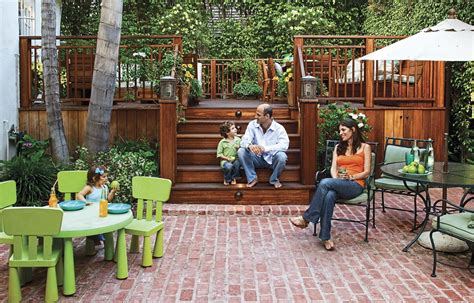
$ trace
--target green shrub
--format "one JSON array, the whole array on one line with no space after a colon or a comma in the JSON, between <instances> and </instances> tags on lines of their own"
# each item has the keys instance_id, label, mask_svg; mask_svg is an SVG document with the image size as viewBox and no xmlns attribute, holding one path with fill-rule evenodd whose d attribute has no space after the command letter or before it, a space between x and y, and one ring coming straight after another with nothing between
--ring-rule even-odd
<instances>
[{"instance_id":1,"label":"green shrub","mask_svg":"<svg viewBox=\"0 0 474 303\"><path fill-rule=\"evenodd\" d=\"M105 165L109 172L109 181L117 180L120 184L120 190L116 195L115 202L120 202L125 203L133 201L131 182L134 176L158 176L157 155L157 145L151 144L144 140L137 141L123 141L115 145L107 152L98 153L94 158L85 147L79 147L76 151L77 159L74 163L74 169L83 170L87 170L93 165Z\"/></svg>"},{"instance_id":2,"label":"green shrub","mask_svg":"<svg viewBox=\"0 0 474 303\"><path fill-rule=\"evenodd\" d=\"M57 170L50 158L46 157L36 158L38 157L26 158L28 157L16 156L12 160L3 162L4 164L4 173L2 177L6 180L12 180L16 181L17 197L17 205L22 206L41 206L46 204L50 194L50 190L54 183L56 178Z\"/></svg>"},{"instance_id":3,"label":"green shrub","mask_svg":"<svg viewBox=\"0 0 474 303\"><path fill-rule=\"evenodd\" d=\"M262 90L260 86L257 83L249 81L242 81L233 86L233 91L235 96L240 97L253 97L257 98L262 95Z\"/></svg>"},{"instance_id":4,"label":"green shrub","mask_svg":"<svg viewBox=\"0 0 474 303\"><path fill-rule=\"evenodd\" d=\"M339 140L339 123L343 120L351 117L357 115L356 119L361 125L361 132L364 138L367 139L367 134L371 131L372 127L368 123L367 117L363 114L357 113L358 109L356 108L351 108L351 103L344 103L342 107L332 103L327 106L320 109L319 113L319 117L321 121L318 125L319 131L319 146L318 151L325 151L326 141L329 140Z\"/></svg>"}]
</instances>

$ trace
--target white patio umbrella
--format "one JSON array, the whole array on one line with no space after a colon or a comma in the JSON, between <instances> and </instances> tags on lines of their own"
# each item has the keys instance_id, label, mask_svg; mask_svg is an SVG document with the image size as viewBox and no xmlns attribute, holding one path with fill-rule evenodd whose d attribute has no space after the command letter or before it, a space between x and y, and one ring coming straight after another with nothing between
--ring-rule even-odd
<instances>
[{"instance_id":1,"label":"white patio umbrella","mask_svg":"<svg viewBox=\"0 0 474 303\"><path fill-rule=\"evenodd\" d=\"M448 18L434 26L426 28L414 35L401 40L374 52L368 54L360 58L362 60L396 60L429 61L474 61L474 26L468 24L456 19L456 12L452 8L448 13ZM446 105L445 146L445 153L444 157L445 161L445 170L447 170L448 157L447 144L447 135L449 128L449 121L450 105L449 98L447 98ZM447 75L445 82L449 84L450 80Z\"/></svg>"},{"instance_id":2,"label":"white patio umbrella","mask_svg":"<svg viewBox=\"0 0 474 303\"><path fill-rule=\"evenodd\" d=\"M420 32L381 49L361 57L361 60L396 60L441 61L474 61L474 26L463 22L457 19L447 19L434 26L426 28Z\"/></svg>"}]
</instances>

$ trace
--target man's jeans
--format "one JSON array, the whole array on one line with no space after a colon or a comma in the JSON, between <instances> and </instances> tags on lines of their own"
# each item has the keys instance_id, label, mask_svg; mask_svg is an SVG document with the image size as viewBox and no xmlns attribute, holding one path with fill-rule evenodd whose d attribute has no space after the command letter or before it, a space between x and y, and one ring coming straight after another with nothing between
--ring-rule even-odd
<instances>
[{"instance_id":1,"label":"man's jeans","mask_svg":"<svg viewBox=\"0 0 474 303\"><path fill-rule=\"evenodd\" d=\"M240 164L239 160L235 160L233 163L226 161L224 163L222 170L224 174L224 180L228 183L229 183L234 179L240 176Z\"/></svg>"},{"instance_id":2,"label":"man's jeans","mask_svg":"<svg viewBox=\"0 0 474 303\"><path fill-rule=\"evenodd\" d=\"M248 184L257 178L256 168L271 168L273 171L270 177L269 182L270 184L274 184L278 181L281 174L285 167L287 159L286 153L282 151L276 153L272 158L272 164L267 163L262 156L258 156L247 149L241 147L238 151L238 156L246 175L247 180Z\"/></svg>"},{"instance_id":3,"label":"man's jeans","mask_svg":"<svg viewBox=\"0 0 474 303\"><path fill-rule=\"evenodd\" d=\"M357 182L343 179L331 178L325 178L320 182L308 208L303 215L304 220L317 224L320 220L320 229L319 238L324 241L330 239L331 224L335 203L337 199L350 199L360 195L363 191L363 187L358 184Z\"/></svg>"}]
</instances>

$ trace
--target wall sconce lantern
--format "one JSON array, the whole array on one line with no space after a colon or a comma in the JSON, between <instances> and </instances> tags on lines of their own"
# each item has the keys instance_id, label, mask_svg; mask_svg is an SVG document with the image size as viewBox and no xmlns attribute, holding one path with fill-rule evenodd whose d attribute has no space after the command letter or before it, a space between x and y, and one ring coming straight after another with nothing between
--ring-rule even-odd
<instances>
[{"instance_id":1,"label":"wall sconce lantern","mask_svg":"<svg viewBox=\"0 0 474 303\"><path fill-rule=\"evenodd\" d=\"M304 76L303 78L302 76L301 87L301 99L316 99L316 83L317 79L315 77L311 76Z\"/></svg>"},{"instance_id":2,"label":"wall sconce lantern","mask_svg":"<svg viewBox=\"0 0 474 303\"><path fill-rule=\"evenodd\" d=\"M165 76L160 79L160 99L165 100L176 100L176 79L170 76Z\"/></svg>"}]
</instances>

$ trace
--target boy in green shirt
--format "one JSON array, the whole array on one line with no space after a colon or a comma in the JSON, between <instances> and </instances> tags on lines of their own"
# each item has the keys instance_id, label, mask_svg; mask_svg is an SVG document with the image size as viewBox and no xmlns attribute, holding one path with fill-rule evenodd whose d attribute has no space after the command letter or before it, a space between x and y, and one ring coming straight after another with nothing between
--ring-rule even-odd
<instances>
[{"instance_id":1,"label":"boy in green shirt","mask_svg":"<svg viewBox=\"0 0 474 303\"><path fill-rule=\"evenodd\" d=\"M240 176L240 163L237 157L237 150L239 149L241 140L237 135L237 130L233 121L225 121L220 127L220 133L223 138L219 143L217 149L217 158L221 159L220 163L224 176L224 185L236 184L236 180L235 178Z\"/></svg>"}]
</instances>

